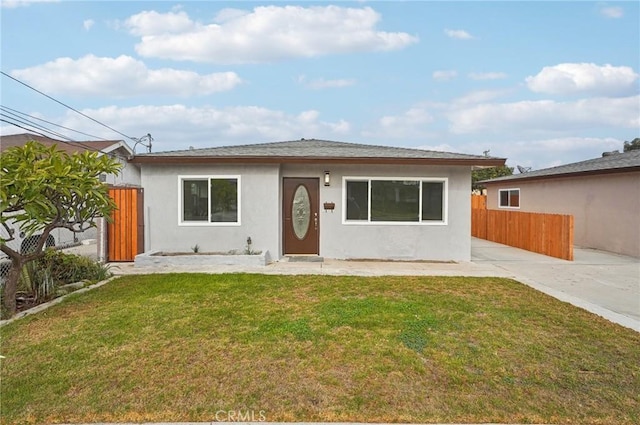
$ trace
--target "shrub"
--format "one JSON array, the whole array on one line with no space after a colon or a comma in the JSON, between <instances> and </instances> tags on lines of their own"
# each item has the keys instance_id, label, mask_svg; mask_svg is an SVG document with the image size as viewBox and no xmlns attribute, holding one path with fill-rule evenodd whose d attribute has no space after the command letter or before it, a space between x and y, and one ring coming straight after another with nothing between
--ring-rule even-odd
<instances>
[{"instance_id":1,"label":"shrub","mask_svg":"<svg viewBox=\"0 0 640 425\"><path fill-rule=\"evenodd\" d=\"M53 250L47 250L44 256L38 260L38 268L42 270L48 270L50 276L56 284L60 285L72 283L84 280L93 281L98 281L103 280L111 276L108 266L99 263L87 257L72 254L68 254L61 251Z\"/></svg>"}]
</instances>

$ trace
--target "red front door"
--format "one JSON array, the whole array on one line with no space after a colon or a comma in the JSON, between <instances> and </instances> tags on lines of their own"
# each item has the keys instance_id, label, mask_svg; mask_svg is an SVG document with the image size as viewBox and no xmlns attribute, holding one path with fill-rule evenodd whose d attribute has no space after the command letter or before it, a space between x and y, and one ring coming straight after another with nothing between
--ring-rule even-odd
<instances>
[{"instance_id":1,"label":"red front door","mask_svg":"<svg viewBox=\"0 0 640 425\"><path fill-rule=\"evenodd\" d=\"M283 178L283 224L284 234L283 238L284 254L296 254L319 255L319 178Z\"/></svg>"}]
</instances>

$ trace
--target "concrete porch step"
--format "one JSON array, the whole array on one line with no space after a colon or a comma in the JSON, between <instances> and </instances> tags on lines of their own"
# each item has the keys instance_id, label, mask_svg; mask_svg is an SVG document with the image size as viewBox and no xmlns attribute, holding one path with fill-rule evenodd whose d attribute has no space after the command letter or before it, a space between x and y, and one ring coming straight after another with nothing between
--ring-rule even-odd
<instances>
[{"instance_id":1,"label":"concrete porch step","mask_svg":"<svg viewBox=\"0 0 640 425\"><path fill-rule=\"evenodd\" d=\"M316 255L288 255L284 257L288 262L324 262L324 258Z\"/></svg>"}]
</instances>

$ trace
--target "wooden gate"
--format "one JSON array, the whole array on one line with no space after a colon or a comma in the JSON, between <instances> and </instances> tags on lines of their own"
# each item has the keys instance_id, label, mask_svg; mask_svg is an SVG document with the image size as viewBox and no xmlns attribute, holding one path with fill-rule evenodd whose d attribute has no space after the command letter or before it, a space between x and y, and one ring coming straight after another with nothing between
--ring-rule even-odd
<instances>
[{"instance_id":1,"label":"wooden gate","mask_svg":"<svg viewBox=\"0 0 640 425\"><path fill-rule=\"evenodd\" d=\"M107 261L112 262L128 262L133 261L136 255L144 252L143 189L127 187L123 188L118 188L114 187L109 189L109 195L115 202L117 206L113 212L111 217L112 221L107 224L107 243L108 247L107 252Z\"/></svg>"}]
</instances>

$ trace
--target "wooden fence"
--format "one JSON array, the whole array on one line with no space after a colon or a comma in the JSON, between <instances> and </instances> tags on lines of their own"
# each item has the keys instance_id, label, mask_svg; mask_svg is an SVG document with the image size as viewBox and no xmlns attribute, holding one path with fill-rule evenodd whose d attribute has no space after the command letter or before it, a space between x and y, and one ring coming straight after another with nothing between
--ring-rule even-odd
<instances>
[{"instance_id":1,"label":"wooden fence","mask_svg":"<svg viewBox=\"0 0 640 425\"><path fill-rule=\"evenodd\" d=\"M114 187L109 189L109 195L115 202L117 207L112 214L112 221L108 223L107 228L108 247L107 252L107 261L114 262L122 262L133 261L136 255L143 252L144 248L143 195L142 189L129 187L121 188Z\"/></svg>"},{"instance_id":2,"label":"wooden fence","mask_svg":"<svg viewBox=\"0 0 640 425\"><path fill-rule=\"evenodd\" d=\"M572 215L535 213L507 210L494 210L483 208L472 208L472 236L538 253L567 260L573 261L574 220ZM476 201L479 205L482 201Z\"/></svg>"},{"instance_id":3,"label":"wooden fence","mask_svg":"<svg viewBox=\"0 0 640 425\"><path fill-rule=\"evenodd\" d=\"M487 196L485 195L472 195L471 199L471 203L472 209L486 209L486 202Z\"/></svg>"}]
</instances>

